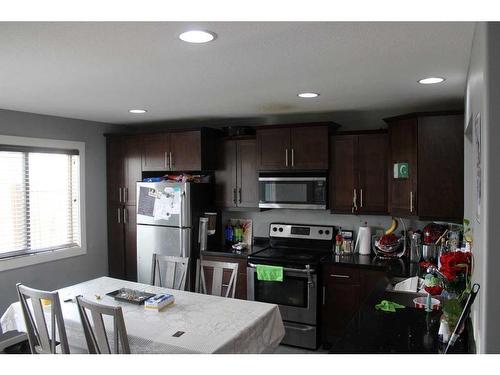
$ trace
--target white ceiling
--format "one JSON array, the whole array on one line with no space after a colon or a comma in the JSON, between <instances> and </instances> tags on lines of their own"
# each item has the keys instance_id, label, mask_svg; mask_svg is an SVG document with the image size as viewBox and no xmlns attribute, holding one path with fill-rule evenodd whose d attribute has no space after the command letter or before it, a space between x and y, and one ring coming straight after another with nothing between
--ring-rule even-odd
<instances>
[{"instance_id":1,"label":"white ceiling","mask_svg":"<svg viewBox=\"0 0 500 375\"><path fill-rule=\"evenodd\" d=\"M1 22L0 27L0 108L119 124L194 119L250 118L270 122L282 115L305 114L312 119L329 119L354 126L364 127L379 121L381 117L408 111L455 108L462 105L474 23L350 23L328 22L307 23L295 22L269 23L260 22L160 23L13 23ZM184 43L177 38L178 34L193 27L214 31L219 37L211 43L198 45ZM422 86L416 80L428 76L441 76L447 78L443 84ZM299 99L296 94L304 91L313 91L321 94L318 99ZM144 108L149 111L144 115L133 115L127 112L132 108Z\"/></svg>"}]
</instances>

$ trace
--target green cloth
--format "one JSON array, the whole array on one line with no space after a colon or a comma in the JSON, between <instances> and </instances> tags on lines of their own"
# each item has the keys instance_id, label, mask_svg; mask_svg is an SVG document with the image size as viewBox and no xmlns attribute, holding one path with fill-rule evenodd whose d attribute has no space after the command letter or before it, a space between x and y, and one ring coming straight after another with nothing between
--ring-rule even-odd
<instances>
[{"instance_id":1,"label":"green cloth","mask_svg":"<svg viewBox=\"0 0 500 375\"><path fill-rule=\"evenodd\" d=\"M379 304L375 305L375 307L377 310L381 310L387 312L396 312L396 309L399 308L405 308L405 306L401 305L391 301L386 300L382 300Z\"/></svg>"},{"instance_id":2,"label":"green cloth","mask_svg":"<svg viewBox=\"0 0 500 375\"><path fill-rule=\"evenodd\" d=\"M256 265L257 277L258 281L275 281L282 282L283 280L283 267L276 266L262 265Z\"/></svg>"}]
</instances>

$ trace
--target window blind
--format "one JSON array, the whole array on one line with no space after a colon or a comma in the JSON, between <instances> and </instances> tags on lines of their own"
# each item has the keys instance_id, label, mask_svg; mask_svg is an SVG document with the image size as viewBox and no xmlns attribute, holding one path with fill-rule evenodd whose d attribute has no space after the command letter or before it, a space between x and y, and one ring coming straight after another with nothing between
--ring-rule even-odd
<instances>
[{"instance_id":1,"label":"window blind","mask_svg":"<svg viewBox=\"0 0 500 375\"><path fill-rule=\"evenodd\" d=\"M0 258L11 257L77 246L81 245L80 220L79 173L79 156L77 150L66 150L11 146L0 146Z\"/></svg>"}]
</instances>

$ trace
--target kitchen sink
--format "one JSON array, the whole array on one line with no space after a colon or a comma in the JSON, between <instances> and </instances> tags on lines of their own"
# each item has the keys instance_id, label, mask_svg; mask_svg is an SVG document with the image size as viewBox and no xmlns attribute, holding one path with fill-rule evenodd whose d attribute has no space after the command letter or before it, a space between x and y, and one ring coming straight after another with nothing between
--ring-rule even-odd
<instances>
[{"instance_id":1,"label":"kitchen sink","mask_svg":"<svg viewBox=\"0 0 500 375\"><path fill-rule=\"evenodd\" d=\"M418 292L400 291L396 291L392 289L394 285L401 281L405 280L405 278L392 278L383 295L383 299L395 302L404 306L414 308L414 304L413 300L418 297L426 297L428 293ZM442 303L442 298L436 296L431 297L437 299Z\"/></svg>"}]
</instances>

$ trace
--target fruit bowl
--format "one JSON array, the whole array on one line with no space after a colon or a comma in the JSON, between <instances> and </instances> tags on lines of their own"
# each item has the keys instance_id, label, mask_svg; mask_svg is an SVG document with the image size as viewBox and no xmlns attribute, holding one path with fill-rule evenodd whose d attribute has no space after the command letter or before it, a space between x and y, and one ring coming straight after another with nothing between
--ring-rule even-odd
<instances>
[{"instance_id":1,"label":"fruit bowl","mask_svg":"<svg viewBox=\"0 0 500 375\"><path fill-rule=\"evenodd\" d=\"M377 256L384 257L399 257L403 256L405 251L404 245L405 237L396 238L395 240L388 243L382 240L383 236L372 236L372 246Z\"/></svg>"}]
</instances>

